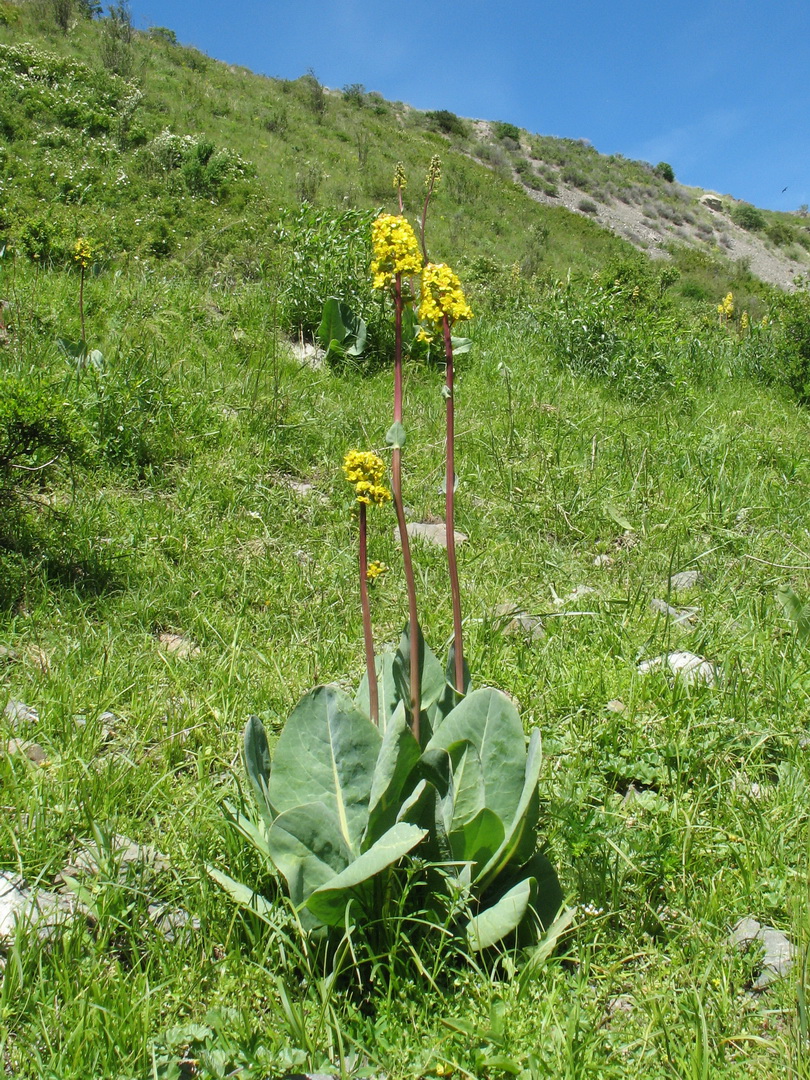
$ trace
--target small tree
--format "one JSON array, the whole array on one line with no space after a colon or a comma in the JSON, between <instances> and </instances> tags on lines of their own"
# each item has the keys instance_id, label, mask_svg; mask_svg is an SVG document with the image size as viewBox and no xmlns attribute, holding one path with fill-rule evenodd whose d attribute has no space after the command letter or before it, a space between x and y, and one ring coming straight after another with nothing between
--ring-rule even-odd
<instances>
[{"instance_id":1,"label":"small tree","mask_svg":"<svg viewBox=\"0 0 810 1080\"><path fill-rule=\"evenodd\" d=\"M654 171L656 175L667 182L672 183L675 179L675 175L673 167L668 162L660 161L655 167Z\"/></svg>"}]
</instances>

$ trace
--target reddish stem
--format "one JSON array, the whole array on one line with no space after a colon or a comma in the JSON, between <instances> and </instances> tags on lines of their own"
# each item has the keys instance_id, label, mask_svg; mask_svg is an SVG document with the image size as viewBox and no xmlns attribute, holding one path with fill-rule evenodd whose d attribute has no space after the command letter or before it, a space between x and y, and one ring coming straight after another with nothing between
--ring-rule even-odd
<instances>
[{"instance_id":1,"label":"reddish stem","mask_svg":"<svg viewBox=\"0 0 810 1080\"><path fill-rule=\"evenodd\" d=\"M412 731L418 742L420 735L420 715L421 695L419 666L420 658L419 654L418 625L415 584L401 485L401 447L394 447L392 454L392 490L402 551L408 601L410 634L410 680ZM403 308L401 274L395 274L395 361L394 384L394 422L401 424L403 399L402 382L402 312Z\"/></svg>"},{"instance_id":2,"label":"reddish stem","mask_svg":"<svg viewBox=\"0 0 810 1080\"><path fill-rule=\"evenodd\" d=\"M429 183L428 190L424 201L420 226L420 233L422 253L425 263L429 262L425 238L425 233L426 219L429 205L435 185L435 178L431 177Z\"/></svg>"},{"instance_id":3,"label":"reddish stem","mask_svg":"<svg viewBox=\"0 0 810 1080\"><path fill-rule=\"evenodd\" d=\"M82 342L86 342L85 323L83 297L85 274L84 264L80 266L80 294L79 299L81 330L81 336Z\"/></svg>"},{"instance_id":4,"label":"reddish stem","mask_svg":"<svg viewBox=\"0 0 810 1080\"><path fill-rule=\"evenodd\" d=\"M368 591L367 526L366 503L359 503L359 556L360 592L365 652L369 693L369 708L371 720L377 726L379 722L378 691Z\"/></svg>"},{"instance_id":5,"label":"reddish stem","mask_svg":"<svg viewBox=\"0 0 810 1080\"><path fill-rule=\"evenodd\" d=\"M455 656L455 680L457 693L464 694L464 667L461 604L455 544L454 511L455 470L454 459L454 379L452 339L448 320L446 316L442 319L446 361L446 470L445 489L446 541L448 564L452 598Z\"/></svg>"}]
</instances>

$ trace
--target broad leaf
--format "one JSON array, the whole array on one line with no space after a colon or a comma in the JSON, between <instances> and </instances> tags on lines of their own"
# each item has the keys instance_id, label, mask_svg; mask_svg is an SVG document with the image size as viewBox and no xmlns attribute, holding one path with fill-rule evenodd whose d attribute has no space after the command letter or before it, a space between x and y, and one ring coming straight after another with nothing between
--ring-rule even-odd
<instances>
[{"instance_id":1,"label":"broad leaf","mask_svg":"<svg viewBox=\"0 0 810 1080\"><path fill-rule=\"evenodd\" d=\"M445 673L445 687L443 693L436 702L430 714L431 725L434 732L440 726L444 719L456 706L463 697L471 691L472 687L471 675L465 658L463 662L463 684L461 694L455 688L456 675L455 670L455 641L450 645Z\"/></svg>"},{"instance_id":2,"label":"broad leaf","mask_svg":"<svg viewBox=\"0 0 810 1080\"><path fill-rule=\"evenodd\" d=\"M244 735L244 755L246 768L260 812L269 823L276 816L268 796L268 782L271 771L271 759L265 729L261 720L255 715L250 717L246 725Z\"/></svg>"},{"instance_id":3,"label":"broad leaf","mask_svg":"<svg viewBox=\"0 0 810 1080\"><path fill-rule=\"evenodd\" d=\"M378 710L379 728L383 735L390 719L401 700L397 682L394 675L394 664L395 654L391 652L384 652L376 656L375 661L378 690ZM355 698L355 703L362 713L370 716L369 684L367 672L362 679Z\"/></svg>"},{"instance_id":4,"label":"broad leaf","mask_svg":"<svg viewBox=\"0 0 810 1080\"><path fill-rule=\"evenodd\" d=\"M406 440L406 432L402 423L397 421L387 430L385 438L386 444L394 448L404 448Z\"/></svg>"},{"instance_id":5,"label":"broad leaf","mask_svg":"<svg viewBox=\"0 0 810 1080\"><path fill-rule=\"evenodd\" d=\"M264 857L270 859L271 855L267 836L268 828L266 822L261 822L259 826L239 812L230 802L226 801L224 807L226 816L237 831Z\"/></svg>"},{"instance_id":6,"label":"broad leaf","mask_svg":"<svg viewBox=\"0 0 810 1080\"><path fill-rule=\"evenodd\" d=\"M419 650L420 694L420 713L426 722L422 722L423 742L427 741L431 730L430 714L435 703L443 694L445 689L445 680L441 665L434 653L425 643L421 628L417 627ZM394 676L397 682L398 694L406 703L410 701L410 674L411 636L410 621L404 628L394 661Z\"/></svg>"},{"instance_id":7,"label":"broad leaf","mask_svg":"<svg viewBox=\"0 0 810 1080\"><path fill-rule=\"evenodd\" d=\"M469 945L472 951L479 951L495 944L517 929L529 910L535 885L533 878L525 878L504 894L497 902L469 920L467 927L467 936Z\"/></svg>"},{"instance_id":8,"label":"broad leaf","mask_svg":"<svg viewBox=\"0 0 810 1080\"><path fill-rule=\"evenodd\" d=\"M504 822L512 822L521 799L525 779L526 757L525 742L522 724L515 708L502 693L491 688L482 688L467 695L444 720L429 742L427 749L446 749L456 742L468 740L475 746L480 759L485 791L485 804Z\"/></svg>"},{"instance_id":9,"label":"broad leaf","mask_svg":"<svg viewBox=\"0 0 810 1080\"><path fill-rule=\"evenodd\" d=\"M359 854L361 839L367 827L369 798L374 770L381 744L380 732L341 689L334 686L320 686L305 695L290 716L278 741L268 786L270 804L280 813L306 803L322 803L336 817L339 838L354 855Z\"/></svg>"},{"instance_id":10,"label":"broad leaf","mask_svg":"<svg viewBox=\"0 0 810 1080\"><path fill-rule=\"evenodd\" d=\"M452 808L450 820L446 821L448 831L454 832L476 817L485 806L485 790L480 758L474 745L467 740L448 746L452 769Z\"/></svg>"},{"instance_id":11,"label":"broad leaf","mask_svg":"<svg viewBox=\"0 0 810 1080\"><path fill-rule=\"evenodd\" d=\"M476 882L481 867L487 862L503 842L504 832L503 824L494 812L484 806L476 816L459 827L454 826L449 837L453 857L456 861L471 863L471 880Z\"/></svg>"},{"instance_id":12,"label":"broad leaf","mask_svg":"<svg viewBox=\"0 0 810 1080\"><path fill-rule=\"evenodd\" d=\"M531 734L525 764L523 783L518 804L511 819L508 823L503 843L484 867L481 875L482 879L491 878L497 875L518 852L524 833L528 830L533 830L536 823L537 799L536 795L542 761L541 737L538 730L534 729Z\"/></svg>"},{"instance_id":13,"label":"broad leaf","mask_svg":"<svg viewBox=\"0 0 810 1080\"><path fill-rule=\"evenodd\" d=\"M278 905L270 902L246 886L211 866L206 866L207 871L210 877L226 890L239 905L249 909L272 926L278 926Z\"/></svg>"},{"instance_id":14,"label":"broad leaf","mask_svg":"<svg viewBox=\"0 0 810 1080\"><path fill-rule=\"evenodd\" d=\"M268 844L273 862L287 882L290 897L297 908L304 904L313 891L342 871L351 862L352 853L342 840L335 814L320 803L311 803L285 811L276 818L268 836Z\"/></svg>"},{"instance_id":15,"label":"broad leaf","mask_svg":"<svg viewBox=\"0 0 810 1080\"><path fill-rule=\"evenodd\" d=\"M343 924L346 905L352 897L357 898L368 914L372 914L369 908L370 886L372 879L398 861L416 847L427 834L425 830L411 824L402 822L395 825L370 848L341 872L312 893L307 902L308 909L319 919L328 925L337 926Z\"/></svg>"},{"instance_id":16,"label":"broad leaf","mask_svg":"<svg viewBox=\"0 0 810 1080\"><path fill-rule=\"evenodd\" d=\"M372 844L395 823L403 800L403 795L408 793L407 784L420 757L420 747L412 733L406 719L404 704L400 702L399 706L389 722L384 734L373 777L369 803L369 823L362 847L366 848ZM411 790L415 781L411 780Z\"/></svg>"},{"instance_id":17,"label":"broad leaf","mask_svg":"<svg viewBox=\"0 0 810 1080\"><path fill-rule=\"evenodd\" d=\"M469 352L472 346L472 339L461 337L452 337L451 342L454 356L460 356Z\"/></svg>"},{"instance_id":18,"label":"broad leaf","mask_svg":"<svg viewBox=\"0 0 810 1080\"><path fill-rule=\"evenodd\" d=\"M317 330L317 335L322 346L327 350L331 348L333 340L342 345L347 335L347 329L341 316L341 304L337 298L329 297L324 303L321 322Z\"/></svg>"}]
</instances>

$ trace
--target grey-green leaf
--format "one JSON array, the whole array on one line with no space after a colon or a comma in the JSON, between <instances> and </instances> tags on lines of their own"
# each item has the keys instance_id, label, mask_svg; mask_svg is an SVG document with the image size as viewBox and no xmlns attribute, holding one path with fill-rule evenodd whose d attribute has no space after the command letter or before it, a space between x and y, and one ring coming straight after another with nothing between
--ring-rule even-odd
<instances>
[{"instance_id":1,"label":"grey-green leaf","mask_svg":"<svg viewBox=\"0 0 810 1080\"><path fill-rule=\"evenodd\" d=\"M252 715L247 722L244 733L244 754L246 770L260 811L263 817L270 822L275 815L268 796L268 783L271 772L271 759L264 725L258 716Z\"/></svg>"},{"instance_id":2,"label":"grey-green leaf","mask_svg":"<svg viewBox=\"0 0 810 1080\"><path fill-rule=\"evenodd\" d=\"M340 839L356 855L367 826L369 798L374 770L381 744L380 732L341 689L335 686L320 686L303 697L286 723L278 742L268 786L269 801L279 814L305 803L322 803L336 817Z\"/></svg>"},{"instance_id":3,"label":"grey-green leaf","mask_svg":"<svg viewBox=\"0 0 810 1080\"><path fill-rule=\"evenodd\" d=\"M363 906L368 896L368 885L374 877L397 862L419 844L427 834L426 830L405 822L401 822L395 825L364 853L341 872L312 893L307 902L307 907L319 919L328 925L342 925L346 905L352 897L358 898Z\"/></svg>"},{"instance_id":4,"label":"grey-green leaf","mask_svg":"<svg viewBox=\"0 0 810 1080\"><path fill-rule=\"evenodd\" d=\"M443 721L430 740L427 749L446 749L456 742L467 740L475 746L479 756L484 780L485 804L504 822L512 822L521 799L525 777L526 755L523 728L516 709L501 692L490 688L482 688L469 693Z\"/></svg>"},{"instance_id":5,"label":"grey-green leaf","mask_svg":"<svg viewBox=\"0 0 810 1080\"><path fill-rule=\"evenodd\" d=\"M527 914L532 900L533 879L525 878L509 890L493 905L469 920L467 927L468 942L472 951L479 951L495 944L516 930Z\"/></svg>"},{"instance_id":6,"label":"grey-green leaf","mask_svg":"<svg viewBox=\"0 0 810 1080\"><path fill-rule=\"evenodd\" d=\"M321 803L298 806L282 813L275 820L268 836L268 844L273 862L287 882L290 897L297 908L305 903L313 891L342 871L351 861L352 853L342 839L335 814Z\"/></svg>"},{"instance_id":7,"label":"grey-green leaf","mask_svg":"<svg viewBox=\"0 0 810 1080\"><path fill-rule=\"evenodd\" d=\"M406 434L405 429L400 421L393 423L386 433L385 439L386 444L394 448L404 448L406 440Z\"/></svg>"},{"instance_id":8,"label":"grey-green leaf","mask_svg":"<svg viewBox=\"0 0 810 1080\"><path fill-rule=\"evenodd\" d=\"M395 823L405 793L405 787L420 757L420 748L407 723L404 705L401 701L385 730L373 777L369 803L369 821L366 835L363 840L364 849L372 844ZM410 782L412 788L416 778Z\"/></svg>"}]
</instances>

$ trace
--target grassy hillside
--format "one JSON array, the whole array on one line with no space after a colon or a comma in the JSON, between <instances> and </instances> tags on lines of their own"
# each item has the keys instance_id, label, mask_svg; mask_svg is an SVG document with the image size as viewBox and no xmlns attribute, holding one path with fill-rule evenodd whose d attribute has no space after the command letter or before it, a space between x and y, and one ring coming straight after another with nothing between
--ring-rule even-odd
<instances>
[{"instance_id":1,"label":"grassy hillside","mask_svg":"<svg viewBox=\"0 0 810 1080\"><path fill-rule=\"evenodd\" d=\"M807 943L807 656L810 310L805 289L785 296L704 245L652 260L581 212L539 204L514 182L521 153L547 184L572 185L553 171L578 166L594 200L673 183L637 163L606 163L581 146L555 165L558 144L513 133L385 102L355 87L329 94L310 76L288 84L224 67L156 31L146 35L73 13L61 32L51 4L16 4L0 3L0 124L3 136L0 384L0 871L21 886L79 899L82 908L54 931L0 928L0 1054L6 1075L29 1078L280 1077L303 1071L399 1077L650 1078L808 1075L803 954ZM391 416L390 310L369 287L369 228L376 206L394 209L393 164L406 163L408 214L419 213L426 165L438 152L444 171L427 229L430 251L459 267L474 313L456 384L459 557L468 659L475 683L506 690L543 740L539 845L557 869L573 921L555 950L469 953L463 941L413 920L387 952L371 956L360 919L346 930L354 952L323 953L302 934L272 871L240 838L223 807L253 813L240 751L246 716L259 714L274 740L300 696L318 681L355 689L364 670L354 516L339 466L348 448L385 448ZM434 522L444 514L442 365L422 350L406 366L405 498L413 521ZM376 644L395 644L408 609L392 511L370 516L371 554L391 568L370 589ZM289 339L314 334L327 296L338 295L368 320L369 345L359 360L301 363ZM414 544L419 609L426 640L444 655L453 627L444 551ZM730 928L747 915L784 932L799 952L788 975L758 990L762 956L729 943ZM236 906L208 874L214 866L270 898L269 924ZM692 685L644 662L685 649L706 660L713 678ZM503 606L540 619L510 629ZM504 157L478 160L490 142Z\"/></svg>"}]
</instances>

